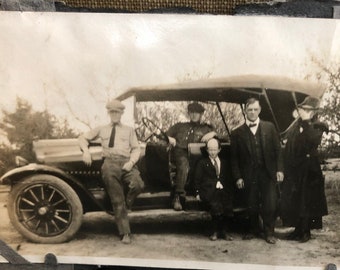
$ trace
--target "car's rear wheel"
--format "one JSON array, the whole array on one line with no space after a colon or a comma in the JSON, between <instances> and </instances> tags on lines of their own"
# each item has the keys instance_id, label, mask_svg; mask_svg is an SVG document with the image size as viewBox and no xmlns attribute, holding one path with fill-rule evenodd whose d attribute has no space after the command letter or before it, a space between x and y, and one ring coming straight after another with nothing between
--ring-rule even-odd
<instances>
[{"instance_id":1,"label":"car's rear wheel","mask_svg":"<svg viewBox=\"0 0 340 270\"><path fill-rule=\"evenodd\" d=\"M25 237L31 241L39 243L61 243L69 240L73 237L80 227L82 222L83 212L81 201L76 193L67 183L55 176L43 174L39 174L28 177L14 186L9 195L8 206L7 205L9 217L14 227Z\"/></svg>"}]
</instances>

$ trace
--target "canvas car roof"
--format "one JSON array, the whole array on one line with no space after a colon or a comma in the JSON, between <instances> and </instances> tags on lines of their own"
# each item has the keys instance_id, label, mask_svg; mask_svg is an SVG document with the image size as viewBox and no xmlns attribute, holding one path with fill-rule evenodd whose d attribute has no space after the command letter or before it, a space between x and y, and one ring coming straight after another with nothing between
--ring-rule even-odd
<instances>
[{"instance_id":1,"label":"canvas car roof","mask_svg":"<svg viewBox=\"0 0 340 270\"><path fill-rule=\"evenodd\" d=\"M175 84L152 86L147 86L132 88L121 94L116 98L123 100L133 96L137 102L148 101L200 101L205 102L209 101L222 102L222 101L242 104L250 97L255 97L259 98L262 109L260 117L264 120L273 122L279 132L284 132L289 126L294 119L292 113L298 104L308 95L316 97L321 97L327 87L323 84L311 83L306 80L298 80L282 77L247 75L245 76L240 76L216 79L209 79L183 82Z\"/></svg>"},{"instance_id":2,"label":"canvas car roof","mask_svg":"<svg viewBox=\"0 0 340 270\"><path fill-rule=\"evenodd\" d=\"M147 86L131 88L126 91L116 98L123 100L134 95L137 101L183 101L187 100L210 101L224 101L241 103L250 96L257 96L263 94L264 89L270 92L279 91L283 94L286 92L295 92L299 96L303 96L310 95L316 97L321 97L326 87L321 84L311 83L305 80L295 80L284 77L247 75L224 78L214 79L208 79L192 81L182 82L175 84Z\"/></svg>"}]
</instances>

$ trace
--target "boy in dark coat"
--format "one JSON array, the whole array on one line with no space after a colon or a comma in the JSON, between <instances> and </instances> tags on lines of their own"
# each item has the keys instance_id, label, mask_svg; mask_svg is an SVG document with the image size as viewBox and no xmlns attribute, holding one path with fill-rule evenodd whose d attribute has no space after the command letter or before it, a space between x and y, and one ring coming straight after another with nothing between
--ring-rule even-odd
<instances>
[{"instance_id":1,"label":"boy in dark coat","mask_svg":"<svg viewBox=\"0 0 340 270\"><path fill-rule=\"evenodd\" d=\"M197 199L202 201L207 204L212 218L212 222L213 232L210 238L213 242L219 237L226 240L232 240L232 238L226 234L225 228L228 217L232 216L231 179L228 179L228 166L227 161L219 158L218 155L221 149L220 142L215 138L211 138L206 144L206 150L209 156L200 160L196 166L195 175L195 180L197 196Z\"/></svg>"}]
</instances>

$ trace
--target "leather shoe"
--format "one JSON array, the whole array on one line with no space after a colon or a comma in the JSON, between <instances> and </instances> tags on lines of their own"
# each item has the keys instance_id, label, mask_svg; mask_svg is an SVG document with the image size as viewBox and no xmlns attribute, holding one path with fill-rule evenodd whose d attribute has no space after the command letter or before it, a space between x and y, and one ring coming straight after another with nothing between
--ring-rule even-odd
<instances>
[{"instance_id":1,"label":"leather shoe","mask_svg":"<svg viewBox=\"0 0 340 270\"><path fill-rule=\"evenodd\" d=\"M276 242L276 241L275 237L271 236L267 236L265 239L266 242L270 244L275 244Z\"/></svg>"},{"instance_id":2,"label":"leather shoe","mask_svg":"<svg viewBox=\"0 0 340 270\"><path fill-rule=\"evenodd\" d=\"M124 234L121 239L121 242L125 244L130 244L131 242L131 238L129 234Z\"/></svg>"},{"instance_id":3,"label":"leather shoe","mask_svg":"<svg viewBox=\"0 0 340 270\"><path fill-rule=\"evenodd\" d=\"M307 232L303 233L303 234L300 239L300 243L304 243L310 240L311 239L311 235L310 232Z\"/></svg>"},{"instance_id":4,"label":"leather shoe","mask_svg":"<svg viewBox=\"0 0 340 270\"><path fill-rule=\"evenodd\" d=\"M242 240L250 240L256 238L256 236L255 235L251 233L246 233L248 234L243 235Z\"/></svg>"},{"instance_id":5,"label":"leather shoe","mask_svg":"<svg viewBox=\"0 0 340 270\"><path fill-rule=\"evenodd\" d=\"M299 230L294 230L294 231L290 233L286 236L286 240L288 240L297 241L301 239L301 232L297 231Z\"/></svg>"},{"instance_id":6,"label":"leather shoe","mask_svg":"<svg viewBox=\"0 0 340 270\"><path fill-rule=\"evenodd\" d=\"M175 211L180 211L182 210L182 206L181 204L179 195L176 195L173 202L173 207Z\"/></svg>"},{"instance_id":7,"label":"leather shoe","mask_svg":"<svg viewBox=\"0 0 340 270\"><path fill-rule=\"evenodd\" d=\"M211 241L216 241L218 238L218 236L217 232L215 232L209 237Z\"/></svg>"},{"instance_id":8,"label":"leather shoe","mask_svg":"<svg viewBox=\"0 0 340 270\"><path fill-rule=\"evenodd\" d=\"M299 241L300 241L301 237L302 237L302 233L301 230L295 228L294 231L293 231L289 234L286 236L286 240Z\"/></svg>"},{"instance_id":9,"label":"leather shoe","mask_svg":"<svg viewBox=\"0 0 340 270\"><path fill-rule=\"evenodd\" d=\"M222 231L221 234L221 238L227 241L233 241L233 237L229 235L224 231Z\"/></svg>"}]
</instances>

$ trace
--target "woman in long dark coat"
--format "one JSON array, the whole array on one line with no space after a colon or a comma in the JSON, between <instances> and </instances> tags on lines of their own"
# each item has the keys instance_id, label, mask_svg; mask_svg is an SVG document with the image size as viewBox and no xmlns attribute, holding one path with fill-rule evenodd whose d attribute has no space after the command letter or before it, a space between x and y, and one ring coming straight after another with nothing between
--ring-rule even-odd
<instances>
[{"instance_id":1,"label":"woman in long dark coat","mask_svg":"<svg viewBox=\"0 0 340 270\"><path fill-rule=\"evenodd\" d=\"M287 239L303 242L310 240L311 236L310 229L315 229L322 228L322 216L327 215L327 204L324 189L324 178L321 169L317 149L321 141L323 132L328 130L327 125L314 119L319 105L319 100L308 96L302 103L298 105L298 112L300 117L291 128L288 132L286 137L287 141L285 148L285 179L282 186L282 218L284 226L295 227L295 230L289 235Z\"/></svg>"}]
</instances>

